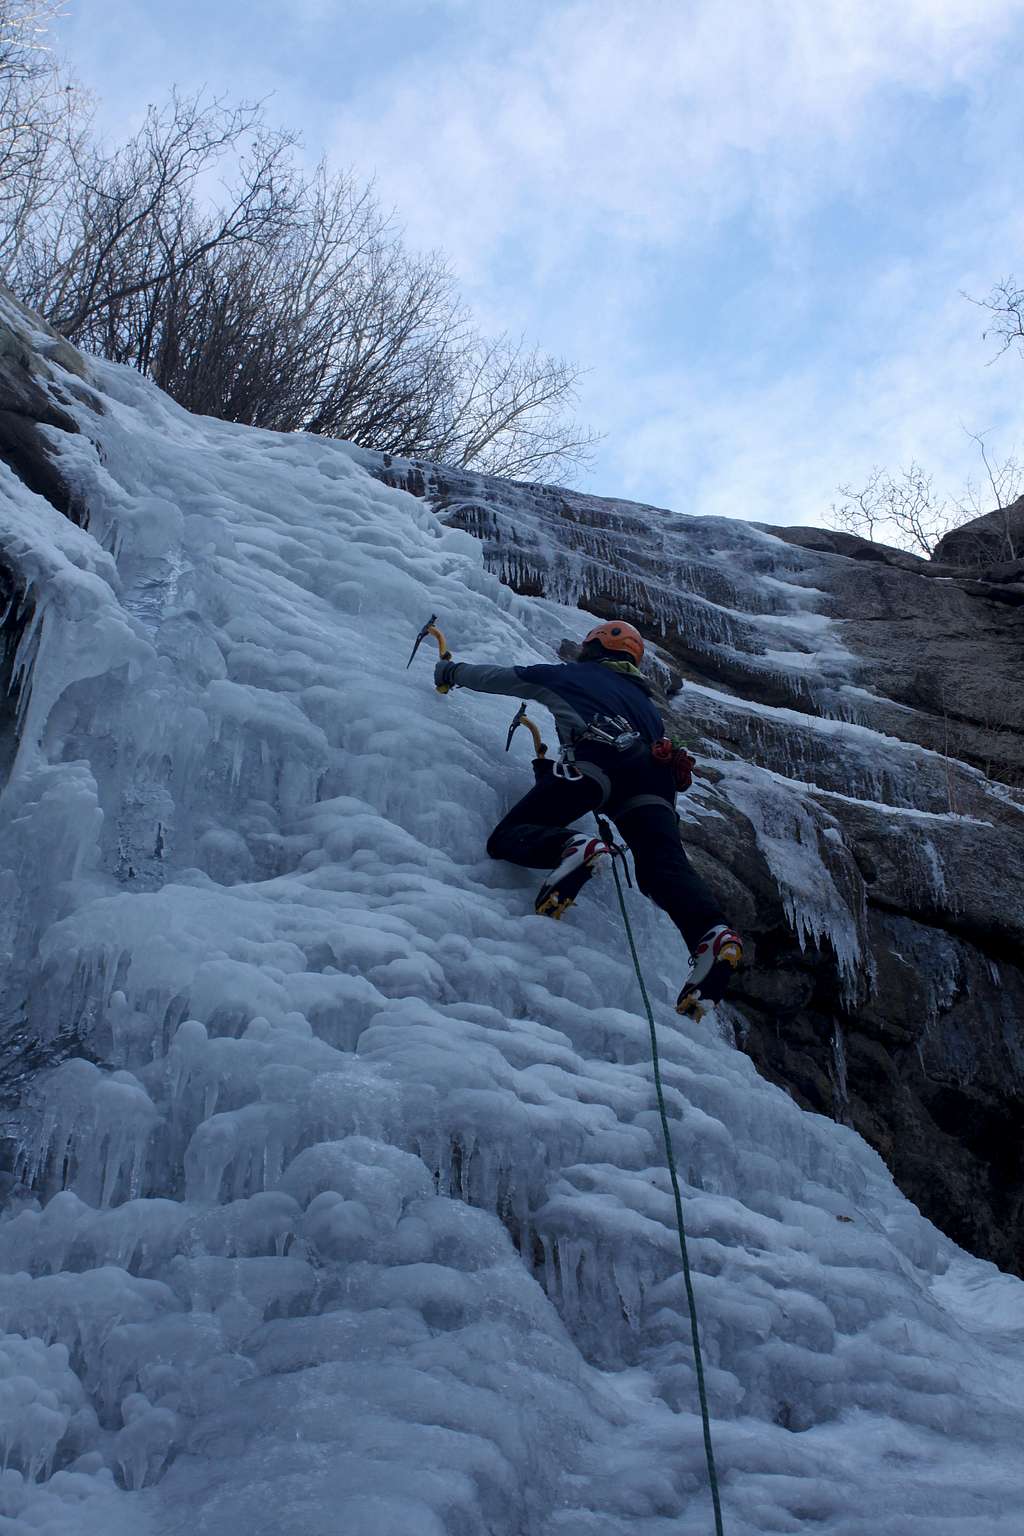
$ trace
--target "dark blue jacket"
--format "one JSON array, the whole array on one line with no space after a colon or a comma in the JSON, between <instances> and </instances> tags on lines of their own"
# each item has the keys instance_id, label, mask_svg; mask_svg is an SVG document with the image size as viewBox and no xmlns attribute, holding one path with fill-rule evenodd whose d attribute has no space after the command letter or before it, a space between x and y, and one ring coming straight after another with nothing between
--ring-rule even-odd
<instances>
[{"instance_id":1,"label":"dark blue jacket","mask_svg":"<svg viewBox=\"0 0 1024 1536\"><path fill-rule=\"evenodd\" d=\"M505 667L459 663L452 668L451 681L455 686L537 701L552 711L560 742L572 745L595 719L610 717L625 719L645 743L652 743L664 735L663 719L651 699L649 686L638 671L615 663L590 661L517 667Z\"/></svg>"}]
</instances>

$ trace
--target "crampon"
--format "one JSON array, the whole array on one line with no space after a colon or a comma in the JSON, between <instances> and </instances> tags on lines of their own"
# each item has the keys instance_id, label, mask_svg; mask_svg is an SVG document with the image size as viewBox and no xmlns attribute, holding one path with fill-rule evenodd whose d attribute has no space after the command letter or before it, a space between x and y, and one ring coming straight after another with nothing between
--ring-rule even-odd
<instances>
[{"instance_id":1,"label":"crampon","mask_svg":"<svg viewBox=\"0 0 1024 1536\"><path fill-rule=\"evenodd\" d=\"M540 889L535 901L535 913L558 920L573 903L582 888L593 875L601 859L614 853L614 847L601 839L580 834L572 837L564 849L561 861L551 872Z\"/></svg>"},{"instance_id":2,"label":"crampon","mask_svg":"<svg viewBox=\"0 0 1024 1536\"><path fill-rule=\"evenodd\" d=\"M735 932L723 924L708 931L699 941L694 952L691 972L679 995L676 1004L676 1012L699 1020L721 1001L742 960L742 941Z\"/></svg>"}]
</instances>

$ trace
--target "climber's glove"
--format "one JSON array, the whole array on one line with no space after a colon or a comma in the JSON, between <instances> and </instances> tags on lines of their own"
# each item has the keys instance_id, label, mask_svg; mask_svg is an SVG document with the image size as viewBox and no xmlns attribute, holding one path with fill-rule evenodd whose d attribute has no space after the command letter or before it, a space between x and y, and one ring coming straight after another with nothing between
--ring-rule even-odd
<instances>
[{"instance_id":1,"label":"climber's glove","mask_svg":"<svg viewBox=\"0 0 1024 1536\"><path fill-rule=\"evenodd\" d=\"M454 679L454 673L458 664L451 660L440 660L435 664L434 675L434 684L436 688L450 688L457 685Z\"/></svg>"}]
</instances>

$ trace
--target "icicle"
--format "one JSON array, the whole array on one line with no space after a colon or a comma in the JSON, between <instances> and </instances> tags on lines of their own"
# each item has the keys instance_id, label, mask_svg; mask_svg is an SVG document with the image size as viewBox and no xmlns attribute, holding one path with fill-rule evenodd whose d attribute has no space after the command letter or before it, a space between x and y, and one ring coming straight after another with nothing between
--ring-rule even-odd
<instances>
[{"instance_id":1,"label":"icicle","mask_svg":"<svg viewBox=\"0 0 1024 1536\"><path fill-rule=\"evenodd\" d=\"M837 1019L834 1024L831 1042L832 1059L831 1068L835 1103L834 1118L845 1124L848 1124L849 1099L845 1042L842 1026Z\"/></svg>"}]
</instances>

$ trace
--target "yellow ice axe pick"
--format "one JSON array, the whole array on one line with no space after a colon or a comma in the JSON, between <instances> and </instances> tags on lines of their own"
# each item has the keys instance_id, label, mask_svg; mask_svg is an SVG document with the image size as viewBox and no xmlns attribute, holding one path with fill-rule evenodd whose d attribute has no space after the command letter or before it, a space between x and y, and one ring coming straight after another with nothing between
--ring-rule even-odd
<instances>
[{"instance_id":1,"label":"yellow ice axe pick","mask_svg":"<svg viewBox=\"0 0 1024 1536\"><path fill-rule=\"evenodd\" d=\"M420 645L429 634L437 641L441 660L446 661L452 660L452 656L442 631L436 625L436 613L430 617L417 636L407 666L407 670L414 659ZM441 694L447 694L450 690L449 685L440 685L436 691Z\"/></svg>"},{"instance_id":2,"label":"yellow ice axe pick","mask_svg":"<svg viewBox=\"0 0 1024 1536\"><path fill-rule=\"evenodd\" d=\"M510 725L507 736L505 749L507 753L511 746L515 731L520 726L526 726L532 735L537 757L544 758L548 750L547 746L542 740L539 728L526 714L526 704L524 700L520 706Z\"/></svg>"}]
</instances>

